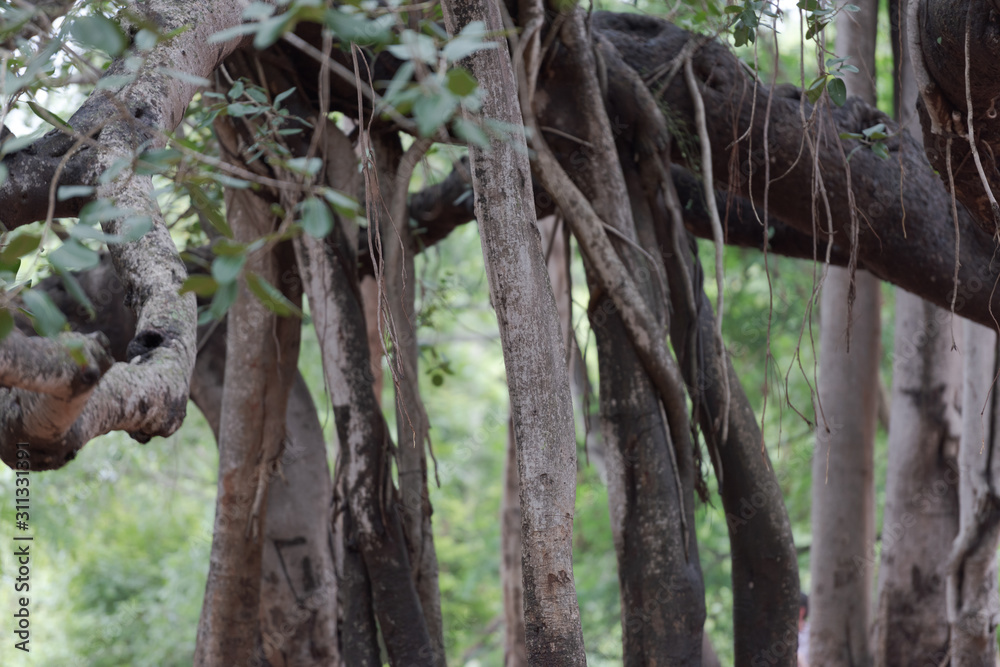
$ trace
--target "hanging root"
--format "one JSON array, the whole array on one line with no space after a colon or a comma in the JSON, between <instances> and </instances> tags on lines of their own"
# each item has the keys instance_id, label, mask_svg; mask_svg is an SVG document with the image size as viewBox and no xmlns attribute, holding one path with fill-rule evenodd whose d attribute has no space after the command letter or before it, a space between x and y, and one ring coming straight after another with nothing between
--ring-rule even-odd
<instances>
[{"instance_id":1,"label":"hanging root","mask_svg":"<svg viewBox=\"0 0 1000 667\"><path fill-rule=\"evenodd\" d=\"M711 222L715 249L715 269L717 288L717 306L715 336L715 343L718 349L719 366L724 394L724 403L716 428L720 435L719 443L727 441L730 403L731 399L725 346L722 333L724 309L724 269L723 262L724 240L723 231L715 197L710 138L708 134L704 103L693 70L691 59L689 56L684 63L684 75L694 103L697 128L701 146L703 175L705 188L705 199Z\"/></svg>"}]
</instances>

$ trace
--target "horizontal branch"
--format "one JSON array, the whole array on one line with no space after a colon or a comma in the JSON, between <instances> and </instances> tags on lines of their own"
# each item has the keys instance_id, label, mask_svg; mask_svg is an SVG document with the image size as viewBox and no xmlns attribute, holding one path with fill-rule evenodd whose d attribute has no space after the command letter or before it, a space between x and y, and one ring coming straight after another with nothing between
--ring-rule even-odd
<instances>
[{"instance_id":1,"label":"horizontal branch","mask_svg":"<svg viewBox=\"0 0 1000 667\"><path fill-rule=\"evenodd\" d=\"M766 115L771 90L758 82L755 88L744 67L725 45L710 41L693 53L693 66L706 107L714 163L737 165L730 174L720 173L715 186L752 199L762 210L767 190L767 213L809 237L832 228L834 243L846 245L852 218L850 189L860 221L859 263L875 275L947 309L951 306L956 249L950 197L928 164L921 145L878 110L852 97L843 107L830 108L828 102L813 115L813 105L776 88ZM601 12L594 15L593 28L614 44L623 59L641 75L649 76L647 83L676 121L681 139L694 128L694 113L687 85L677 76L661 91L651 66L671 63L693 36L665 21L651 17ZM995 243L960 206L958 225L961 239L958 296L954 309L958 314L988 326L994 320L990 310L1000 312L1000 296L989 296L1000 274L1000 263L993 262ZM843 133L858 133L878 123L885 123L891 138L885 141L891 157L884 160L857 140L837 138ZM804 132L811 132L817 153L813 157L804 142ZM765 165L769 162L772 182L765 188ZM816 200L822 215L814 219L813 211ZM765 124L769 128L765 154ZM821 182L814 181L814 164Z\"/></svg>"}]
</instances>

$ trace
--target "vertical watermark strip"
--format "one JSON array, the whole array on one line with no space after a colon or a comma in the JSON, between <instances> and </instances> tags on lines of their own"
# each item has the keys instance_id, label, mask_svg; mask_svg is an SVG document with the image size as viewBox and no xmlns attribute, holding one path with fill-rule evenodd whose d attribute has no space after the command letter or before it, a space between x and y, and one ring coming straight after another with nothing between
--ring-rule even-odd
<instances>
[{"instance_id":1,"label":"vertical watermark strip","mask_svg":"<svg viewBox=\"0 0 1000 667\"><path fill-rule=\"evenodd\" d=\"M29 653L30 635L30 615L29 610L31 543L33 536L29 534L30 522L30 451L27 443L20 443L17 448L14 519L17 532L13 538L13 552L17 574L14 579L15 607L13 627L14 648Z\"/></svg>"}]
</instances>

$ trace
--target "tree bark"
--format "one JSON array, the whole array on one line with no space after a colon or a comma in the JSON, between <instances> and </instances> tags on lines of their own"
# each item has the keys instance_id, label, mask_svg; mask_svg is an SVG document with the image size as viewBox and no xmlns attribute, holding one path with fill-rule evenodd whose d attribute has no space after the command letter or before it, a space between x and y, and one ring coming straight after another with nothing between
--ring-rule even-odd
<instances>
[{"instance_id":1,"label":"tree bark","mask_svg":"<svg viewBox=\"0 0 1000 667\"><path fill-rule=\"evenodd\" d=\"M512 419L508 423L507 451L504 468L504 483L501 508L501 559L500 576L503 595L504 621L504 667L528 667L524 614L524 592L522 580L521 513L519 500L520 490L518 481L516 447Z\"/></svg>"},{"instance_id":2,"label":"tree bark","mask_svg":"<svg viewBox=\"0 0 1000 667\"><path fill-rule=\"evenodd\" d=\"M880 282L868 273L850 268L829 267L822 289L820 308L820 370L816 411L817 431L812 480L812 545L810 556L812 614L810 622L810 662L825 665L870 665L869 626L873 572L871 568L857 568L854 556L873 552L875 541L874 472L874 443L876 427L880 348ZM849 93L871 104L875 104L875 49L878 6L877 0L861 0L858 12L840 12L837 23L837 53L859 68L859 72L843 76Z\"/></svg>"},{"instance_id":3,"label":"tree bark","mask_svg":"<svg viewBox=\"0 0 1000 667\"><path fill-rule=\"evenodd\" d=\"M962 326L946 311L900 289L897 294L891 409L885 503L882 525L878 591L874 630L874 664L887 667L923 667L930 655L942 660L949 646L945 593L945 561L958 528L957 455L960 429L961 385L961 356L952 347L952 326L958 336ZM873 548L857 566L870 570L875 567L875 552Z\"/></svg>"},{"instance_id":4,"label":"tree bark","mask_svg":"<svg viewBox=\"0 0 1000 667\"><path fill-rule=\"evenodd\" d=\"M358 611L343 619L344 623L361 624L365 634L371 629L365 609L353 610L354 599L348 596L356 586L362 588L358 603L364 605L365 576L370 584L374 609L391 665L433 666L436 657L414 584L399 512L397 493L391 477L391 439L373 390L367 332L358 282L356 257L357 227L337 217L332 234L323 241L304 234L295 240L296 254L320 343L324 372L333 405L340 450L338 460L343 487L335 513L343 512L340 534L343 565L352 575L345 583L345 612ZM330 122L324 129L328 184L341 191L352 191L355 162L350 141ZM346 664L365 664L374 659L370 635L362 634L343 649ZM355 535L365 574L361 574L352 549Z\"/></svg>"},{"instance_id":5,"label":"tree bark","mask_svg":"<svg viewBox=\"0 0 1000 667\"><path fill-rule=\"evenodd\" d=\"M523 569L526 639L531 664L560 666L587 664L572 569L572 540L576 469L576 444L568 372L554 299L548 281L533 209L530 172L523 131L515 129L508 141L493 139L488 151L470 144L469 151L477 214L492 302L497 312L510 395L521 490ZM523 127L514 75L507 49L478 51L465 61L484 91L482 118L506 122L511 128ZM462 3L447 0L442 4L449 33L455 34L472 21L481 20L493 35L504 29L496 0L478 0Z\"/></svg>"},{"instance_id":6,"label":"tree bark","mask_svg":"<svg viewBox=\"0 0 1000 667\"><path fill-rule=\"evenodd\" d=\"M621 587L624 664L629 665L699 665L704 617L704 591L694 527L694 481L697 474L685 410L664 402L637 348L634 334L625 327L629 314L618 308L590 254L584 251L591 297L588 313L598 346L602 432L608 451L608 493ZM539 127L557 126L584 143L568 143L552 136L550 146L576 187L585 194L599 220L616 232L609 243L622 266L630 266L638 297L651 317L648 336L661 345L667 324L663 269L652 254L643 255L636 247L656 248L654 224L627 147L620 158L598 81L599 74L581 11L567 12L560 33L562 48L551 57L552 68L538 79L548 94L560 99L574 99L578 117L568 119L542 101L538 115ZM536 173L561 207L567 196L548 183L552 175L540 159ZM662 358L671 368L677 396L683 393L681 375L664 344ZM573 208L562 210L573 230L586 223Z\"/></svg>"},{"instance_id":7,"label":"tree bark","mask_svg":"<svg viewBox=\"0 0 1000 667\"><path fill-rule=\"evenodd\" d=\"M290 389L297 373L301 321L296 318L279 318L248 290L241 275L238 297L229 312L227 325L226 374L219 431L220 463L216 515L210 566L195 655L196 666L225 665L254 659L263 648L259 612L262 570L262 554L268 483L284 447L286 411ZM279 221L270 209L270 202L248 190L227 190L227 213L237 241L248 243L275 230ZM301 290L291 249L286 243L248 257L246 267L279 289L292 303L301 302ZM226 159L239 163L241 157L233 142L221 141Z\"/></svg>"},{"instance_id":8,"label":"tree bark","mask_svg":"<svg viewBox=\"0 0 1000 667\"><path fill-rule=\"evenodd\" d=\"M420 140L403 155L397 135L372 137L379 179L381 198L375 205L377 212L370 212L369 218L377 221L381 240L383 294L392 350L393 377L395 386L400 508L414 580L435 652L435 667L445 667L442 613L438 583L438 567L431 523L432 509L429 496L426 448L430 446L429 421L419 390L419 352L415 303L416 281L414 262L415 247L410 228L408 212L408 187L415 165L423 156L430 142ZM388 209L381 202L389 203Z\"/></svg>"},{"instance_id":9,"label":"tree bark","mask_svg":"<svg viewBox=\"0 0 1000 667\"><path fill-rule=\"evenodd\" d=\"M961 383L961 357L952 345L953 335L961 336L960 325L949 312L897 288L893 375L885 503L883 518L877 602L873 631L873 649L876 665L888 667L923 667L928 655L942 661L948 650L948 631L944 564L958 527L957 452L960 433ZM890 14L896 74L896 107L901 126L910 125L916 114L915 104L917 96L906 40L899 37L905 30L905 16L898 11L899 2L892 2ZM874 551L867 560L874 567Z\"/></svg>"},{"instance_id":10,"label":"tree bark","mask_svg":"<svg viewBox=\"0 0 1000 667\"><path fill-rule=\"evenodd\" d=\"M853 310L853 322L847 316L847 282L825 285L821 297L826 320L820 333L820 350L834 350L835 356L821 354L816 440L813 458L811 524L814 532L810 556L811 589L810 600L810 663L825 665L870 665L869 630L873 570L858 565L856 555L871 553L874 542L874 487L872 449L876 423L877 375L879 352L878 328L869 323L879 318L879 295L875 278L858 276L859 282L865 280L876 284L860 288ZM844 323L850 327L851 350L850 363L845 369L846 341Z\"/></svg>"},{"instance_id":11,"label":"tree bark","mask_svg":"<svg viewBox=\"0 0 1000 667\"><path fill-rule=\"evenodd\" d=\"M951 635L950 651L952 667L977 667L996 664L997 656L996 628L998 623L997 586L997 549L1000 538L1000 463L995 455L997 444L996 406L997 334L992 328L966 324L964 340L964 370L962 435L959 450L959 493L960 525L948 563L948 617Z\"/></svg>"}]
</instances>

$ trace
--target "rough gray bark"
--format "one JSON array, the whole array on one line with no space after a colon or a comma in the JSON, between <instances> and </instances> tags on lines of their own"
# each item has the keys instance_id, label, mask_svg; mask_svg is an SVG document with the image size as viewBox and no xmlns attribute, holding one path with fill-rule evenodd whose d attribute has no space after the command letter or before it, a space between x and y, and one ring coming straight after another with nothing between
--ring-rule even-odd
<instances>
[{"instance_id":1,"label":"rough gray bark","mask_svg":"<svg viewBox=\"0 0 1000 667\"><path fill-rule=\"evenodd\" d=\"M945 563L958 526L957 456L960 427L961 385L961 355L952 348L952 316L948 312L904 291L897 291L894 359L887 473L873 647L875 664L890 667L923 667L928 655L944 656L949 645L945 595ZM856 561L859 568L874 569L876 562L874 549ZM961 324L954 321L956 335L961 335Z\"/></svg>"},{"instance_id":2,"label":"rough gray bark","mask_svg":"<svg viewBox=\"0 0 1000 667\"><path fill-rule=\"evenodd\" d=\"M961 325L949 312L897 288L893 375L887 473L876 608L873 629L873 652L876 666L922 667L928 656L946 656L949 636L945 595L945 562L958 527L957 452L960 432L961 384L961 355L952 346L952 335L961 336ZM901 19L898 11L890 12L897 77L897 117L905 127L915 118L916 89L905 40L899 40ZM874 567L874 553L867 555L864 567Z\"/></svg>"},{"instance_id":3,"label":"rough gray bark","mask_svg":"<svg viewBox=\"0 0 1000 667\"><path fill-rule=\"evenodd\" d=\"M856 150L850 160L855 205L865 216L859 235L859 267L948 309L951 305L956 248L950 200L933 172L927 168L922 151L909 135L903 132L886 143L891 157L884 161L869 150ZM784 174L779 186L782 196L770 196L769 213L810 237L815 234L812 204L814 162L818 164L828 198L831 220L824 214L815 222L823 231L831 223L836 238L849 238L851 219L843 156L860 145L854 140L835 141L840 132L857 132L883 121L894 134L897 126L886 116L855 98L812 119L811 132L825 138L817 147L817 159L802 153L803 129L798 92L780 87L772 98L768 142L772 175ZM724 46L708 42L694 53L693 64L707 111L709 136L728 138L711 144L715 164L739 164L739 171L716 178L716 185L763 203L764 109L770 90L765 86L754 86L741 65ZM627 64L641 74L674 59L692 35L662 20L640 15L594 12L593 28L613 44ZM958 211L961 240L957 313L984 324L991 324L990 305L1000 311L1000 293L993 294L989 288L1000 273L1000 265L991 262L995 247L991 236L981 230L964 210ZM656 97L690 127L693 114L690 93L679 75ZM620 125L641 129L633 115L620 117ZM808 120L814 108L805 101L804 114ZM756 178L746 177L753 170ZM905 233L900 221L905 218Z\"/></svg>"},{"instance_id":4,"label":"rough gray bark","mask_svg":"<svg viewBox=\"0 0 1000 667\"><path fill-rule=\"evenodd\" d=\"M504 622L504 667L528 667L528 661L525 632L522 569L520 490L518 480L516 446L514 440L513 419L508 422L507 452L504 468L504 484L501 505L501 552L500 577L503 596Z\"/></svg>"},{"instance_id":5,"label":"rough gray bark","mask_svg":"<svg viewBox=\"0 0 1000 667\"><path fill-rule=\"evenodd\" d=\"M269 481L286 441L285 420L289 394L296 375L301 324L297 318L279 318L248 290L241 275L239 293L227 316L226 381L223 390L219 437L220 460L216 514L211 559L194 660L198 666L227 665L259 657L262 646L260 607L263 543ZM270 202L249 190L228 190L227 195L227 215L237 241L248 243L275 230L280 221L270 209ZM301 287L294 269L292 249L285 243L247 257L246 271L253 271L281 291L292 303L301 302ZM227 133L218 125L225 158L238 163L243 159L231 130Z\"/></svg>"},{"instance_id":6,"label":"rough gray bark","mask_svg":"<svg viewBox=\"0 0 1000 667\"><path fill-rule=\"evenodd\" d=\"M136 9L165 33L183 26L191 28L154 47L130 83L94 92L69 121L74 134L54 130L29 146L2 158L10 176L0 186L4 225L8 230L46 217L53 179L59 171L58 185L96 185L96 196L113 200L118 207L153 220L153 229L138 241L110 246L115 267L126 287L126 302L139 319L131 360L106 369L96 362L87 370L84 384L93 385L95 370L100 382L91 393L81 392L79 385L40 395L18 388L25 377L0 390L0 456L8 459L7 448L26 441L34 445L33 461L39 469L63 466L89 439L113 430L124 430L141 442L173 433L183 421L195 355L195 312L193 295L177 296L186 273L154 201L150 201L151 177L136 175L130 166L109 183L98 184L98 177L119 159L131 157L139 144L162 146L165 132L176 128L198 84L165 73L166 67L207 78L223 58L240 44L235 40L210 46L205 40L216 31L240 24L243 5L236 0L227 0L210 6L191 0L154 0ZM76 215L86 200L80 197L56 204L55 216ZM122 230L122 219L101 223L105 233L116 234ZM123 58L110 66L106 75L128 74ZM90 357L98 350L89 342ZM57 347L52 353L56 362L60 353ZM53 408L62 414L53 419Z\"/></svg>"},{"instance_id":7,"label":"rough gray bark","mask_svg":"<svg viewBox=\"0 0 1000 667\"><path fill-rule=\"evenodd\" d=\"M576 445L569 379L558 317L535 224L529 167L523 132L515 131L508 141L492 140L488 151L469 145L475 201L492 301L497 313L510 395L521 487L523 572L527 649L532 664L557 666L582 665L586 660L572 568L572 540L576 468ZM482 116L523 128L514 74L506 47L474 53L466 62L484 92ZM460 3L449 0L443 3L446 24L453 35L473 20L484 20L487 30L498 34L503 25L496 0L476 0Z\"/></svg>"},{"instance_id":8,"label":"rough gray bark","mask_svg":"<svg viewBox=\"0 0 1000 667\"><path fill-rule=\"evenodd\" d=\"M312 397L301 375L297 374L289 395L287 411L287 443L269 481L261 571L260 618L262 637L261 655L273 667L304 667L340 664L335 600L338 592L330 540L332 530L330 508L332 486L323 433ZM209 340L203 340L192 380L191 399L202 412L218 440L221 417L225 359L225 329L224 325L211 331Z\"/></svg>"},{"instance_id":9,"label":"rough gray bark","mask_svg":"<svg viewBox=\"0 0 1000 667\"><path fill-rule=\"evenodd\" d=\"M290 392L287 413L287 439L285 448L268 490L260 601L260 617L264 655L272 667L316 667L341 664L337 633L336 601L338 590L330 544L332 484L322 428L309 389L301 375L297 375Z\"/></svg>"},{"instance_id":10,"label":"rough gray bark","mask_svg":"<svg viewBox=\"0 0 1000 667\"><path fill-rule=\"evenodd\" d=\"M857 568L855 555L873 552L875 541L874 470L874 444L877 414L880 347L880 282L868 273L850 268L829 267L823 284L820 305L820 339L816 441L812 471L812 547L810 551L811 595L810 662L825 665L863 666L871 663L869 640L870 600L874 573L871 568ZM876 0L858 1L859 12L842 12L838 15L836 52L857 67L860 72L843 76L849 93L871 104L875 103L874 69L878 4Z\"/></svg>"},{"instance_id":11,"label":"rough gray bark","mask_svg":"<svg viewBox=\"0 0 1000 667\"><path fill-rule=\"evenodd\" d=\"M959 450L959 494L960 526L948 561L947 604L951 635L950 654L952 667L977 667L996 664L997 655L996 630L1000 614L997 602L997 548L1000 537L1000 459L996 454L998 430L996 422L997 396L995 382L997 367L997 335L994 329L966 323L964 339L964 372L961 440Z\"/></svg>"}]
</instances>

